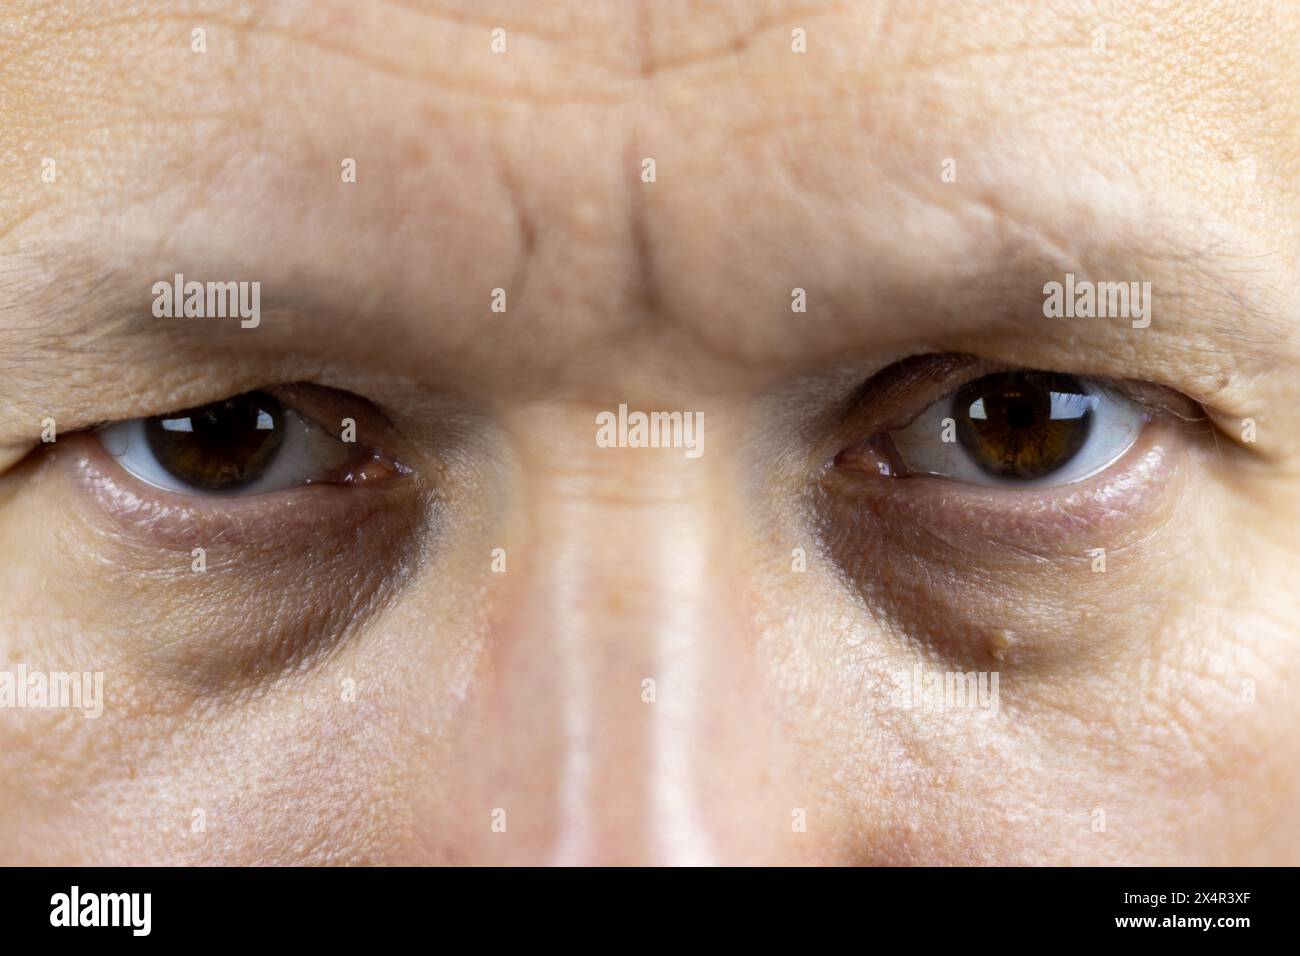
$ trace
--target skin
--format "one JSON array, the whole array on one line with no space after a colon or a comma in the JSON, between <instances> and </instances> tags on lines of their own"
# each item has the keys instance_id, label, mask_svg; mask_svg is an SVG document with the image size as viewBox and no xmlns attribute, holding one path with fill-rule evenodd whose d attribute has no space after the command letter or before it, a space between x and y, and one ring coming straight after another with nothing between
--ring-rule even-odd
<instances>
[{"instance_id":1,"label":"skin","mask_svg":"<svg viewBox=\"0 0 1300 956\"><path fill-rule=\"evenodd\" d=\"M1297 864L1300 856L1300 376L1300 4L1015 2L493 3L177 3L165 17L129 4L0 3L0 664L104 673L104 712L0 709L0 863L294 863ZM1162 386L1205 412L1198 423L1161 415L1110 471L1069 489L987 489L936 478L888 479L829 465L835 455L941 396L912 389L851 403L859 384L909 355L942 354ZM149 492L117 471L85 429L297 381L349 393L316 400L324 422L352 413L365 440L413 469L406 479L352 487L309 487L216 504ZM1154 321L1044 319L1042 285L1066 274L1153 283ZM152 318L152 284L174 275L262 282L262 322ZM705 453L597 446L596 414L619 407L704 413ZM899 706L894 674L997 671L999 712Z\"/></svg>"}]
</instances>

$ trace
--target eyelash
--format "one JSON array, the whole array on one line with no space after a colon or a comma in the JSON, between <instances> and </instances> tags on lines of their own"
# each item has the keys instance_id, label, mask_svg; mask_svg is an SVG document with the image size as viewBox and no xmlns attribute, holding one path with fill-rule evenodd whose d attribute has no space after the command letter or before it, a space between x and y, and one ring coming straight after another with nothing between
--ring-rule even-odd
<instances>
[{"instance_id":1,"label":"eyelash","mask_svg":"<svg viewBox=\"0 0 1300 956\"><path fill-rule=\"evenodd\" d=\"M159 488L124 468L102 443L100 430L141 420L125 420L78 432L51 449L50 462L62 457L64 448L71 452L67 474L78 490L75 513L91 528L111 533L109 539L136 556L129 560L152 560L157 549L190 553L195 546L220 546L229 553L279 555L305 549L333 547L325 543L364 537L381 554L380 541L405 541L425 521L435 521L441 512L438 499L420 473L356 442L356 461L369 454L361 466L364 471L374 460L400 468L376 480L346 471L338 480L289 485L279 490L238 494L205 494ZM373 435L375 441L406 456L408 450L399 433L361 399L336 392L339 407L356 416L358 435ZM319 387L303 385L303 398L286 394L285 403L316 423L335 420L334 400Z\"/></svg>"},{"instance_id":2,"label":"eyelash","mask_svg":"<svg viewBox=\"0 0 1300 956\"><path fill-rule=\"evenodd\" d=\"M883 403L887 415L893 405L892 423L875 409L867 440L859 439L833 457L839 470L895 477L927 475L952 483L1028 490L1056 488L1089 479L1108 469L1134 445L1148 424L1158 417L1204 422L1205 416L1186 411L1195 404L1169 390L1148 384L1087 379L994 366L968 356L924 356L906 360L881 373L887 382L883 402L877 403L868 386L858 402L869 409ZM955 394L979 381L1000 375L1050 376L1086 385L1092 412L1108 403L1129 410L1129 421L1118 452L1100 464L1062 478L1047 472L1033 480L993 480L960 457L967 452L948 434L941 443L932 426L938 421L953 424L949 415ZM362 444L348 446L290 400L281 402L283 430L297 448L278 453L266 475L218 489L191 486L169 474L147 441L147 430L158 436L158 422L173 422L215 407L254 397L264 402L280 402L273 394L286 390L316 390L316 386L303 385L244 394L203 407L156 417L112 422L95 429L92 435L119 468L150 489L190 498L244 499L308 485L346 485L409 474L410 468ZM321 450L328 452L323 462L306 460ZM340 407L347 408L365 401L352 396Z\"/></svg>"},{"instance_id":3,"label":"eyelash","mask_svg":"<svg viewBox=\"0 0 1300 956\"><path fill-rule=\"evenodd\" d=\"M889 458L891 471L900 476L929 475L972 484L1022 488L1060 486L1084 480L1110 467L1131 448L1151 418L1143 407L1115 391L1085 379L1061 392L1043 386L1044 395L1015 400L1016 406L1040 405L1026 415L1043 414L1045 421L1017 426L991 421L998 413L985 407L986 397L981 395L965 410L960 389L933 403L906 427L890 430L875 437L878 447ZM1038 470L1029 474L1017 473L1026 460L1038 456ZM1059 453L1059 461L1041 464L1054 453L1048 447ZM1002 418L1010 418L1014 410L1003 410Z\"/></svg>"},{"instance_id":4,"label":"eyelash","mask_svg":"<svg viewBox=\"0 0 1300 956\"><path fill-rule=\"evenodd\" d=\"M410 469L390 457L355 441L355 419L337 435L327 430L317 419L271 393L254 391L195 408L159 416L113 422L95 429L95 438L123 471L154 489L188 497L245 498L313 484L349 485L409 474Z\"/></svg>"},{"instance_id":5,"label":"eyelash","mask_svg":"<svg viewBox=\"0 0 1300 956\"><path fill-rule=\"evenodd\" d=\"M955 484L1025 491L1062 488L1106 473L1135 446L1149 425L1158 420L1205 424L1208 420L1197 404L1171 390L1149 383L1123 382L992 365L967 355L917 356L890 367L866 385L854 403L869 408L884 403L888 418L871 418L856 440L833 457L839 470L892 478L927 476ZM1044 449L1060 454L1059 462L1043 462Z\"/></svg>"}]
</instances>

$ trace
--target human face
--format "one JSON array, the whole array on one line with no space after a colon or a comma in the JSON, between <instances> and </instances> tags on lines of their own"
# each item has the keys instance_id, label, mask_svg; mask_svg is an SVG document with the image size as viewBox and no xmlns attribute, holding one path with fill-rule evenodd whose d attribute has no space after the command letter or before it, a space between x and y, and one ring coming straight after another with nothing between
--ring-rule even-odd
<instances>
[{"instance_id":1,"label":"human face","mask_svg":"<svg viewBox=\"0 0 1300 956\"><path fill-rule=\"evenodd\" d=\"M1300 855L1300 384L1300 4L1046 2L610 2L347 3L172 3L164 16L124 4L0 3L0 660L6 673L102 675L101 713L12 703L0 710L0 863L1298 863ZM1049 315L1047 288L1132 281L1131 315ZM1080 436L1085 405L1091 442L1107 413L1118 423L1091 467L1058 484L1051 456ZM186 281L243 283L245 314L185 317ZM636 413L678 412L667 448L636 447ZM956 673L983 690L957 701Z\"/></svg>"}]
</instances>

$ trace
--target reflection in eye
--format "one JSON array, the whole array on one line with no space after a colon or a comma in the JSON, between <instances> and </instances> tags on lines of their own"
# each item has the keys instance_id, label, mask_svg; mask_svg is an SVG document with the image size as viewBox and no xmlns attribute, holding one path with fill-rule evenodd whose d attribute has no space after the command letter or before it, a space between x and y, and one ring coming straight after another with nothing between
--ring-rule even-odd
<instances>
[{"instance_id":1,"label":"reflection in eye","mask_svg":"<svg viewBox=\"0 0 1300 956\"><path fill-rule=\"evenodd\" d=\"M345 442L266 392L255 391L196 408L155 417L111 423L97 433L105 450L131 475L151 486L174 493L194 495L250 495L318 482L345 483L405 472L401 466L359 446Z\"/></svg>"},{"instance_id":2,"label":"reflection in eye","mask_svg":"<svg viewBox=\"0 0 1300 956\"><path fill-rule=\"evenodd\" d=\"M873 441L888 460L892 471L900 475L933 475L983 485L1057 485L1080 481L1097 474L1122 456L1135 442L1149 418L1146 407L1099 383L1056 373L1015 371L984 376L932 405L906 426L878 435Z\"/></svg>"}]
</instances>

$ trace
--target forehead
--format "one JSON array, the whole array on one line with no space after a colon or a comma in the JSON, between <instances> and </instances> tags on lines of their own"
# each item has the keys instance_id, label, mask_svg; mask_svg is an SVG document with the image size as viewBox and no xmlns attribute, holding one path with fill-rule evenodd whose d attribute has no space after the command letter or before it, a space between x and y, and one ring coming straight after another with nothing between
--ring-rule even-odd
<instances>
[{"instance_id":1,"label":"forehead","mask_svg":"<svg viewBox=\"0 0 1300 956\"><path fill-rule=\"evenodd\" d=\"M1204 3L898 2L555 3L489 2L190 4L152 15L133 4L4 4L0 30L4 167L32 171L2 185L0 232L24 237L32 254L57 241L146 279L165 269L212 269L364 302L366 314L419 324L436 315L440 347L477 347L493 288L511 293L514 336L536 345L569 346L643 328L647 316L669 316L699 339L746 337L757 355L778 343L761 323L764 312L787 312L791 287L815 287L848 312L864 299L889 299L900 276L923 282L927 261L960 261L1014 240L1071 256L1084 232L1109 230L1135 249L1151 244L1133 210L1166 227L1233 235L1239 226L1279 237L1293 233L1300 140L1299 30L1293 5ZM38 177L44 158L59 164L55 188ZM356 161L356 183L340 175L347 162ZM962 188L944 189L948 167Z\"/></svg>"}]
</instances>

